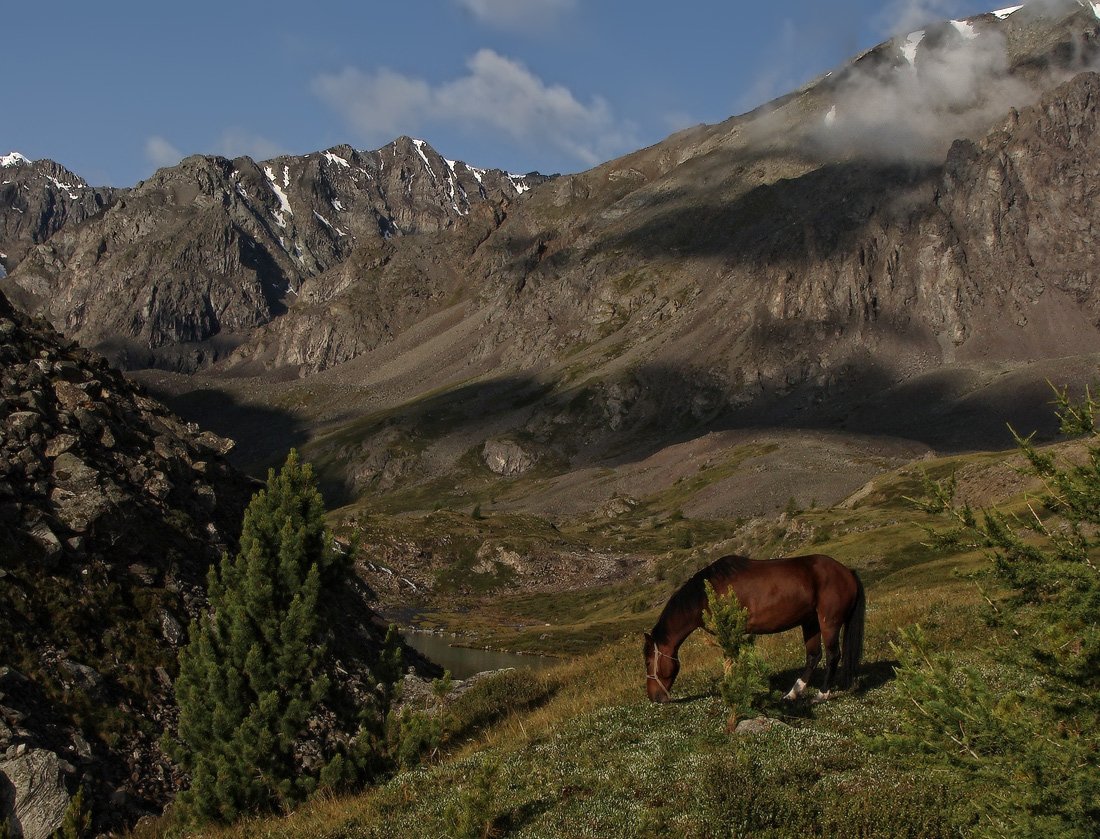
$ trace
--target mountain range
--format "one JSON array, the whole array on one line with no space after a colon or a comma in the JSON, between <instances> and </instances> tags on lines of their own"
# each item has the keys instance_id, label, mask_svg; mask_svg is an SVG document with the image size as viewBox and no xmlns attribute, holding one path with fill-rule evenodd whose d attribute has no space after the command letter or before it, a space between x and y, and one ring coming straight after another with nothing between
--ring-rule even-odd
<instances>
[{"instance_id":1,"label":"mountain range","mask_svg":"<svg viewBox=\"0 0 1100 839\"><path fill-rule=\"evenodd\" d=\"M284 314L312 279L346 260L355 250L382 249L391 238L448 229L483 205L498 207L546 179L536 174L518 176L444 159L423 141L403 137L381 150L363 153L342 145L319 153L263 161L192 156L127 190L94 190L49 160L32 162L16 152L3 158L9 209L2 214L7 269L15 267L8 293L27 309L47 316L57 327L129 368L156 365L189 371L213 363L255 329Z\"/></svg>"},{"instance_id":2,"label":"mountain range","mask_svg":"<svg viewBox=\"0 0 1100 839\"><path fill-rule=\"evenodd\" d=\"M412 482L451 469L468 448L503 434L571 463L581 452L721 428L773 423L887 433L936 445L970 446L1006 436L988 423L1007 404L1021 423L1039 414L1033 383L1079 370L1098 344L1094 215L1098 13L1077 2L1044 2L941 23L896 37L766 106L716 125L699 126L580 174L552 178L479 169L442 157L423 141L404 137L373 153L345 147L263 162L192 156L128 190L93 190L52 163L5 156L5 187L25 203L0 214L9 298L134 372L175 404L236 437L255 438L250 416L279 405L288 434L268 435L240 455L269 460L290 441L311 442L352 496L387 472ZM348 423L381 412L415 413L428 396L484 428L393 461L385 434L360 436ZM202 412L211 392L224 394L215 412ZM295 378L311 382L309 392L287 390Z\"/></svg>"}]
</instances>

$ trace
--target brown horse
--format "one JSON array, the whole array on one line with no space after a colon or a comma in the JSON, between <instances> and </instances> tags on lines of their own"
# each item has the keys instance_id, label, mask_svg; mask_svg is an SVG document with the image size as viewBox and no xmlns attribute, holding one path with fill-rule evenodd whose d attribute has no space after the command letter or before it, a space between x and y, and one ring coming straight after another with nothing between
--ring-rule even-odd
<instances>
[{"instance_id":1,"label":"brown horse","mask_svg":"<svg viewBox=\"0 0 1100 839\"><path fill-rule=\"evenodd\" d=\"M687 636L703 625L703 613L707 606L705 584L708 580L720 596L731 589L748 613L748 633L773 634L801 626L807 654L805 671L784 698L794 700L806 689L819 662L823 644L826 652L826 673L820 699L827 699L841 658L840 634L844 630L842 687L850 687L862 655L865 602L864 586L856 573L827 555L813 555L758 561L738 556L724 556L694 575L672 595L651 632L645 633L646 690L651 701L668 702L671 698L670 689L680 670L678 651Z\"/></svg>"}]
</instances>

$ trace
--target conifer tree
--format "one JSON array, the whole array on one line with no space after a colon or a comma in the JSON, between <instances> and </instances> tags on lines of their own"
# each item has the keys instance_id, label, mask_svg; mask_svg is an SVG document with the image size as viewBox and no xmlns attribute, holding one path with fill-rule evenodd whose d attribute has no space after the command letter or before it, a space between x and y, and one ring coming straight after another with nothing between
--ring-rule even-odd
<instances>
[{"instance_id":1,"label":"conifer tree","mask_svg":"<svg viewBox=\"0 0 1100 839\"><path fill-rule=\"evenodd\" d=\"M243 814L302 801L314 788L325 766L302 767L296 757L308 724L331 689L325 668L330 631L325 625L322 600L345 582L346 561L333 549L323 521L323 505L310 466L301 464L293 450L279 474L269 470L267 487L254 497L244 516L239 554L227 556L208 575L210 613L192 625L189 643L181 651L176 693L180 709L178 735L168 748L192 781L178 799L179 812L187 822L230 821ZM347 755L322 755L335 774L346 774Z\"/></svg>"},{"instance_id":2,"label":"conifer tree","mask_svg":"<svg viewBox=\"0 0 1100 839\"><path fill-rule=\"evenodd\" d=\"M992 577L1004 593L989 598L989 629L1004 640L995 657L1006 673L1017 674L1016 687L994 689L978 668L957 665L950 656L934 653L919 628L906 631L899 647L898 687L906 714L901 730L880 740L881 744L911 757L921 755L941 767L960 769L995 790L992 802L982 806L980 832L990 835L1086 837L1100 836L1100 487L1100 405L1087 393L1082 403L1073 403L1063 390L1057 398L1063 434L1083 435L1090 440L1083 460L1062 461L1036 447L1031 438L1016 438L1028 472L1041 480L1045 491L1029 500L1022 516L995 510L976 511L954 503L955 481L927 482L928 499L920 505L927 511L944 513L955 519L956 529L936 535L941 543L952 545L970 543L987 549Z\"/></svg>"},{"instance_id":3,"label":"conifer tree","mask_svg":"<svg viewBox=\"0 0 1100 839\"><path fill-rule=\"evenodd\" d=\"M720 596L708 580L705 586L708 607L703 612L704 627L713 637L723 654L723 674L719 686L720 695L732 712L731 723L735 722L737 717L748 715L768 692L767 667L755 645L755 637L747 632L748 612L740 603L732 589Z\"/></svg>"}]
</instances>

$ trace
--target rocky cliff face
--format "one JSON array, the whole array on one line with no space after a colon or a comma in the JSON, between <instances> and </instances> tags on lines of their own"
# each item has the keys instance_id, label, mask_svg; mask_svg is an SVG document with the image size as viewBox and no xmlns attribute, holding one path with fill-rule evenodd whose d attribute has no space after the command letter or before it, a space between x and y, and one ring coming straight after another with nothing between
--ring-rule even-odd
<instances>
[{"instance_id":1,"label":"rocky cliff face","mask_svg":"<svg viewBox=\"0 0 1100 839\"><path fill-rule=\"evenodd\" d=\"M933 26L872 48L850 64L757 111L715 126L699 127L585 173L547 182L493 220L466 218L445 240L421 237L393 255L370 248L302 286L306 305L255 333L234 357L313 372L369 351L447 305L458 305L467 321L478 320L479 341L467 356L486 367L544 371L570 358L589 361L585 371L613 381L630 372L627 390L668 391L660 377L689 382L682 401L733 406L804 385L827 388L857 372L889 382L955 359L1017 360L1078 352L1094 339L1093 329L1058 330L1057 321L1091 324L1090 246L1092 137L1088 81L1058 87L1096 61L1100 24L1094 11L1072 2L998 12ZM1055 219L1073 226L1071 257L1058 253ZM1052 107L1062 116L1038 117Z\"/></svg>"},{"instance_id":2,"label":"rocky cliff face","mask_svg":"<svg viewBox=\"0 0 1100 839\"><path fill-rule=\"evenodd\" d=\"M158 748L158 739L173 718L172 676L176 652L188 624L204 602L205 573L209 563L234 544L251 485L222 459L232 442L181 423L160 404L138 392L100 358L64 340L49 327L21 316L0 294L0 648L0 804L1 819L15 811L26 830L64 807L78 782L87 784L99 827L115 827L163 806L178 781ZM27 808L40 793L52 805Z\"/></svg>"},{"instance_id":3,"label":"rocky cliff face","mask_svg":"<svg viewBox=\"0 0 1100 839\"><path fill-rule=\"evenodd\" d=\"M439 231L452 226L481 204L500 206L545 179L474 168L442 157L425 142L404 137L381 150L361 153L343 145L321 153L263 161L193 156L141 183L85 225L69 225L26 256L4 285L24 309L47 316L57 328L132 368L153 365L190 371L210 363L243 340L249 331L288 311L306 280L342 263L357 245L370 249L407 234Z\"/></svg>"},{"instance_id":4,"label":"rocky cliff face","mask_svg":"<svg viewBox=\"0 0 1100 839\"><path fill-rule=\"evenodd\" d=\"M43 242L67 224L76 224L101 212L121 192L115 189L90 187L83 179L51 160L31 161L16 151L0 157L0 269L0 278L17 265L32 247Z\"/></svg>"}]
</instances>

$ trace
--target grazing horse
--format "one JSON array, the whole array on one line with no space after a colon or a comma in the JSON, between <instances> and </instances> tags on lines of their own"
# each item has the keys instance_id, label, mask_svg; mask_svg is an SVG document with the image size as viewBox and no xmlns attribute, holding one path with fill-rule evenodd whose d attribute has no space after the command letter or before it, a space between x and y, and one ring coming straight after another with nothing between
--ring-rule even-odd
<instances>
[{"instance_id":1,"label":"grazing horse","mask_svg":"<svg viewBox=\"0 0 1100 839\"><path fill-rule=\"evenodd\" d=\"M805 670L784 698L794 701L808 685L825 647L826 671L820 699L827 699L841 658L840 634L844 630L842 687L850 687L862 655L865 603L864 586L856 573L829 556L821 554L759 561L737 556L723 556L694 575L672 595L651 632L644 633L647 693L652 702L669 702L671 688L680 668L678 652L686 637L703 625L703 611L708 607L704 584L709 581L720 596L731 589L748 613L747 631L752 634L772 634L801 626L807 655Z\"/></svg>"}]
</instances>

